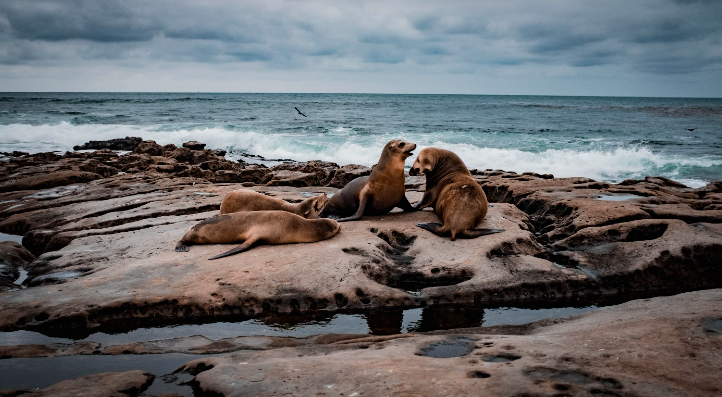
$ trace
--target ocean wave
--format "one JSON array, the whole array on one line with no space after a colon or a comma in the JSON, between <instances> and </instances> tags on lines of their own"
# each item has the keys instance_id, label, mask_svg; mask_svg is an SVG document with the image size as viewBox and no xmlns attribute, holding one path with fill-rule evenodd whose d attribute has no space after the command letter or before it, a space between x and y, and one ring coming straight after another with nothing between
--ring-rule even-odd
<instances>
[{"instance_id":1,"label":"ocean wave","mask_svg":"<svg viewBox=\"0 0 722 397\"><path fill-rule=\"evenodd\" d=\"M507 171L549 173L559 177L588 177L599 181L616 182L630 178L642 178L649 175L657 175L683 181L691 186L698 187L722 175L722 156L686 156L654 151L642 144L631 147L585 148L539 148L536 152L528 146L520 150L517 146L493 147L488 141L464 142L473 138L440 133L436 134L389 133L377 134L354 133L355 128L345 127L331 128L328 134L310 130L305 133L244 131L233 125L216 126L198 125L165 125L145 126L102 124L75 125L65 121L58 124L33 126L24 124L0 125L0 151L9 152L16 150L31 152L72 150L73 146L93 140L101 140L133 136L154 140L160 144L172 143L179 145L186 141L195 140L206 143L208 148L223 148L229 151L229 157L237 159L243 154L259 155L271 159L290 159L299 161L318 160L335 162L341 165L356 164L371 166L377 162L383 145L390 139L404 139L417 143L416 154L423 148L432 146L450 150L458 154L471 169L502 169ZM406 166L413 164L410 158Z\"/></svg>"}]
</instances>

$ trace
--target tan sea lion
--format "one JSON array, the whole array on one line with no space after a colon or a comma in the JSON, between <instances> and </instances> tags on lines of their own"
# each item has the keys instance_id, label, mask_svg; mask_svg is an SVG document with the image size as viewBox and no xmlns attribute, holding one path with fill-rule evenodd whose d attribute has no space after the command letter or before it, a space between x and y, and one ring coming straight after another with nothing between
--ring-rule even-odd
<instances>
[{"instance_id":1,"label":"tan sea lion","mask_svg":"<svg viewBox=\"0 0 722 397\"><path fill-rule=\"evenodd\" d=\"M348 183L342 190L332 196L319 214L319 218L333 218L340 222L360 219L364 215L382 215L387 213L395 207L399 207L405 211L415 211L405 196L405 184L404 161L413 154L412 151L416 148L416 144L401 140L392 140L385 145L380 158L370 175L357 178Z\"/></svg>"},{"instance_id":2,"label":"tan sea lion","mask_svg":"<svg viewBox=\"0 0 722 397\"><path fill-rule=\"evenodd\" d=\"M415 207L418 211L431 205L443 223L421 223L416 225L438 235L442 236L449 233L452 241L457 237L474 238L484 235L502 232L502 229L475 229L476 225L483 220L487 213L487 199L483 190L476 182L461 159L453 152L437 148L425 148L419 154L414 162L410 171L410 175L417 175L423 172L426 176L426 190L421 200Z\"/></svg>"},{"instance_id":3,"label":"tan sea lion","mask_svg":"<svg viewBox=\"0 0 722 397\"><path fill-rule=\"evenodd\" d=\"M220 210L220 214L249 211L264 211L279 210L289 212L303 217L307 219L316 219L321 210L328 200L326 193L313 197L311 197L299 203L290 203L284 200L267 196L263 194L248 190L237 190L227 193L221 204Z\"/></svg>"},{"instance_id":4,"label":"tan sea lion","mask_svg":"<svg viewBox=\"0 0 722 397\"><path fill-rule=\"evenodd\" d=\"M210 258L211 260L237 254L250 249L255 243L278 244L309 242L314 242L330 238L340 230L340 225L332 219L306 219L298 215L283 211L251 211L216 215L197 224L188 231L177 244L175 250L179 252L187 252L192 244L218 244L231 243L243 241L241 245L233 249Z\"/></svg>"}]
</instances>

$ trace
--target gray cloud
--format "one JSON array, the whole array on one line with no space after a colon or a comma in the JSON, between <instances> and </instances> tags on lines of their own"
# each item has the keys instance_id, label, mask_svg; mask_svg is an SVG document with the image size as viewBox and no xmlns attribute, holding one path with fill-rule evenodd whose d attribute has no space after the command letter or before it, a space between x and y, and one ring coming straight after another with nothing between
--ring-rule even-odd
<instances>
[{"instance_id":1,"label":"gray cloud","mask_svg":"<svg viewBox=\"0 0 722 397\"><path fill-rule=\"evenodd\" d=\"M347 71L415 71L429 73L489 71L533 65L562 68L611 67L614 73L685 74L722 69L722 47L721 38L722 2L699 0L646 0L635 2L616 0L595 3L571 1L545 3L532 1L500 2L485 1L345 2L318 0L215 1L65 0L3 0L0 4L0 64L69 67L85 60L121 61L125 64L150 65L159 62L214 64L261 64L266 70Z\"/></svg>"}]
</instances>

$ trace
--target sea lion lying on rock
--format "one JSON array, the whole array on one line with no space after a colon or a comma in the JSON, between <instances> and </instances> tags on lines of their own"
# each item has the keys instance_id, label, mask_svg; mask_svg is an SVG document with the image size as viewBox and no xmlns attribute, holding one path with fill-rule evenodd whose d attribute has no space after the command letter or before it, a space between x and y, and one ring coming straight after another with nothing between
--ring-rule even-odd
<instances>
[{"instance_id":1,"label":"sea lion lying on rock","mask_svg":"<svg viewBox=\"0 0 722 397\"><path fill-rule=\"evenodd\" d=\"M209 259L217 259L240 253L249 249L256 243L275 244L314 242L327 239L335 235L340 229L340 225L332 219L306 219L298 215L283 211L251 211L216 215L197 224L188 231L177 244L175 250L179 252L187 252L192 244L219 244L243 241L241 245L233 249L215 256Z\"/></svg>"},{"instance_id":2,"label":"sea lion lying on rock","mask_svg":"<svg viewBox=\"0 0 722 397\"><path fill-rule=\"evenodd\" d=\"M299 203L290 203L284 200L267 196L263 194L247 190L237 190L227 193L221 204L220 210L220 214L223 214L248 211L266 211L279 210L289 212L303 217L307 219L316 219L321 210L328 200L326 193L313 197L311 197Z\"/></svg>"},{"instance_id":3,"label":"sea lion lying on rock","mask_svg":"<svg viewBox=\"0 0 722 397\"><path fill-rule=\"evenodd\" d=\"M360 177L353 180L331 197L319 215L319 218L333 218L340 222L360 219L364 215L382 215L387 213L395 207L399 207L405 211L415 211L405 196L405 184L404 163L405 159L411 156L416 144L401 140L393 140L386 144L378 162L369 176Z\"/></svg>"},{"instance_id":4,"label":"sea lion lying on rock","mask_svg":"<svg viewBox=\"0 0 722 397\"><path fill-rule=\"evenodd\" d=\"M421 200L414 207L419 210L431 205L443 223L421 223L416 225L438 235L442 236L450 233L452 242L457 237L474 238L484 235L502 232L502 229L475 229L476 225L483 220L487 212L487 199L483 190L476 182L461 159L454 153L447 150L435 148L426 148L420 152L413 164L410 175L417 175L423 172L426 176L426 190Z\"/></svg>"}]
</instances>

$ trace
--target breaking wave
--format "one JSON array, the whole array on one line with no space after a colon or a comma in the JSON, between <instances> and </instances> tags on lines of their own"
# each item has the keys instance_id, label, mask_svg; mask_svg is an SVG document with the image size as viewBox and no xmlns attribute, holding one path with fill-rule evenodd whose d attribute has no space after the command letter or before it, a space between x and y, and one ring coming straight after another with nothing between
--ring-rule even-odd
<instances>
[{"instance_id":1,"label":"breaking wave","mask_svg":"<svg viewBox=\"0 0 722 397\"><path fill-rule=\"evenodd\" d=\"M470 169L502 169L507 171L549 173L559 177L581 176L608 182L617 182L629 178L642 178L647 175L664 176L698 188L722 174L722 156L709 156L692 157L653 151L642 144L631 147L615 147L611 145L608 149L581 149L542 147L537 151L522 150L512 147L490 147L489 142L462 143L450 136L439 134L357 134L351 128L337 127L331 134L309 133L272 133L240 130L232 126L191 126L165 125L147 126L91 124L87 125L73 125L65 121L58 124L33 126L25 124L0 125L0 151L10 152L15 150L33 152L72 150L73 146L92 140L101 140L132 136L154 140L160 144L174 143L178 145L191 139L207 143L209 148L223 148L229 151L228 157L237 159L247 155L258 155L271 159L288 159L300 161L319 160L335 162L341 165L349 164L374 165L378 159L381 147L390 139L401 138L418 143L417 153L423 148L431 146L452 150L462 158ZM412 165L409 159L406 166Z\"/></svg>"}]
</instances>

